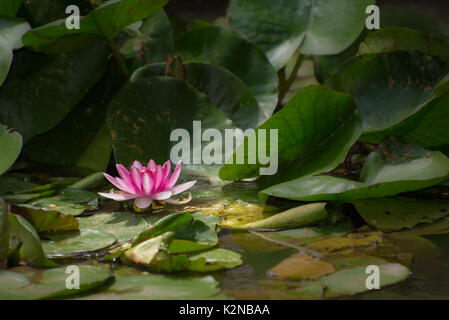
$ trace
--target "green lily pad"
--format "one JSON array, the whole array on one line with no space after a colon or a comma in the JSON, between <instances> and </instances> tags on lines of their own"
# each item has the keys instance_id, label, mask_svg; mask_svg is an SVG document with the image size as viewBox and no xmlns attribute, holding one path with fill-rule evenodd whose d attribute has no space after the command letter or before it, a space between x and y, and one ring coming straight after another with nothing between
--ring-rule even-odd
<instances>
[{"instance_id":1,"label":"green lily pad","mask_svg":"<svg viewBox=\"0 0 449 320\"><path fill-rule=\"evenodd\" d=\"M10 168L18 157L21 151L22 147L22 138L20 134L14 131L9 131L6 126L0 124L0 147L3 151L0 157L0 175ZM4 191L10 191L9 189Z\"/></svg>"},{"instance_id":2,"label":"green lily pad","mask_svg":"<svg viewBox=\"0 0 449 320\"><path fill-rule=\"evenodd\" d=\"M216 233L214 229L210 228L207 224L199 220L195 220L190 224L186 224L180 226L174 230L174 239L170 242L168 251L173 254L178 253L182 253L196 251L205 249L213 247L218 244L218 238Z\"/></svg>"},{"instance_id":3,"label":"green lily pad","mask_svg":"<svg viewBox=\"0 0 449 320\"><path fill-rule=\"evenodd\" d=\"M357 38L364 28L366 16L365 12L367 7L376 2L371 0L354 0L346 1L343 9L341 1L336 0L326 1L313 1L309 0L303 1L293 0L274 3L269 0L234 0L230 8L230 25L247 36L253 42L260 46L268 56L272 64L278 69L282 68L298 49L304 54L315 55L326 55L339 53L351 45Z\"/></svg>"},{"instance_id":4,"label":"green lily pad","mask_svg":"<svg viewBox=\"0 0 449 320\"><path fill-rule=\"evenodd\" d=\"M8 213L8 231L10 238L13 237L19 239L20 243L17 254L17 257L12 257L16 262L23 261L30 265L40 267L54 267L58 265L45 257L43 249L41 245L39 236L34 228L27 220L20 216ZM10 245L11 247L11 240Z\"/></svg>"},{"instance_id":5,"label":"green lily pad","mask_svg":"<svg viewBox=\"0 0 449 320\"><path fill-rule=\"evenodd\" d=\"M0 3L0 15L14 17L18 11L21 5L23 0L12 0L8 1L4 1Z\"/></svg>"},{"instance_id":6,"label":"green lily pad","mask_svg":"<svg viewBox=\"0 0 449 320\"><path fill-rule=\"evenodd\" d=\"M238 266L242 264L242 258L240 254L232 251L220 248L216 248L218 249L214 249L200 253L194 254L189 256L189 263L186 270L204 272L214 271L233 268Z\"/></svg>"},{"instance_id":7,"label":"green lily pad","mask_svg":"<svg viewBox=\"0 0 449 320\"><path fill-rule=\"evenodd\" d=\"M260 108L253 94L247 86L231 72L224 68L216 65L196 62L188 62L183 64L184 76L184 81L192 85L199 91L204 93L210 98L212 103L218 107L237 127L243 130L250 128L255 128L268 118ZM166 63L149 64L137 70L131 77L131 81L137 80L153 76L160 76L165 75Z\"/></svg>"},{"instance_id":8,"label":"green lily pad","mask_svg":"<svg viewBox=\"0 0 449 320\"><path fill-rule=\"evenodd\" d=\"M114 235L95 230L81 229L77 232L67 232L62 234L48 235L51 240L42 240L42 247L46 255L50 257L62 257L84 253L90 253L109 247L118 241Z\"/></svg>"},{"instance_id":9,"label":"green lily pad","mask_svg":"<svg viewBox=\"0 0 449 320\"><path fill-rule=\"evenodd\" d=\"M175 54L180 55L186 62L200 62L218 65L227 69L233 73L244 82L253 93L263 111L268 115L272 114L276 106L278 95L277 91L278 79L276 72L262 51L255 45L247 41L244 36L234 30L214 26L195 29L188 32L175 41Z\"/></svg>"},{"instance_id":10,"label":"green lily pad","mask_svg":"<svg viewBox=\"0 0 449 320\"><path fill-rule=\"evenodd\" d=\"M337 201L348 201L361 199L380 198L396 195L400 193L422 189L435 185L447 179L449 172L449 158L437 151L428 151L416 144L403 144L393 139L387 144L380 146L378 150L370 154L363 169L360 182L326 175L310 176L286 182L263 190L261 194L295 200L312 201L332 200Z\"/></svg>"},{"instance_id":11,"label":"green lily pad","mask_svg":"<svg viewBox=\"0 0 449 320\"><path fill-rule=\"evenodd\" d=\"M95 214L89 217L83 218L77 218L81 229L95 230L114 235L116 237L119 244L124 243L131 240L147 227L148 225L144 219L126 212L111 212L109 213L103 213Z\"/></svg>"},{"instance_id":12,"label":"green lily pad","mask_svg":"<svg viewBox=\"0 0 449 320\"><path fill-rule=\"evenodd\" d=\"M80 286L79 289L73 290L67 289L66 284L67 277L70 275L66 273L66 268L58 268L42 271L35 269L31 270L22 267L14 269L16 271L0 271L0 298L7 300L27 300L60 298L80 294L98 287L106 283L112 276L106 269L99 267L84 265L77 266L80 273L79 282Z\"/></svg>"},{"instance_id":13,"label":"green lily pad","mask_svg":"<svg viewBox=\"0 0 449 320\"><path fill-rule=\"evenodd\" d=\"M28 175L16 174L4 174L0 179L0 194L3 195L3 194L18 193L30 191L39 186L39 185L30 181L31 180Z\"/></svg>"},{"instance_id":14,"label":"green lily pad","mask_svg":"<svg viewBox=\"0 0 449 320\"><path fill-rule=\"evenodd\" d=\"M68 231L79 230L79 225L77 220L71 215L64 215L59 212L55 211L49 211L41 209L38 209L32 206L26 205L21 205L12 207L12 212L20 215L23 217L33 225L37 232L45 232Z\"/></svg>"},{"instance_id":15,"label":"green lily pad","mask_svg":"<svg viewBox=\"0 0 449 320\"><path fill-rule=\"evenodd\" d=\"M278 130L278 141L277 145L278 157L278 168L276 175L263 176L259 179L268 186L283 181L290 180L294 178L334 169L343 159L350 148L360 135L361 125L357 109L351 97L345 94L335 92L321 86L310 86L302 90L279 111L256 130L258 136L260 130L266 130L266 136L270 137L270 129ZM248 137L236 152L244 152L244 164L237 164L237 153L220 168L219 177L224 180L232 180L255 177L261 174L259 169L264 167L253 153L252 148L247 149ZM266 142L266 151L271 150L270 142ZM250 164L252 158L257 160L257 164ZM228 161L232 159L232 165ZM255 139L260 140L256 135ZM262 142L258 141L258 145Z\"/></svg>"},{"instance_id":16,"label":"green lily pad","mask_svg":"<svg viewBox=\"0 0 449 320\"><path fill-rule=\"evenodd\" d=\"M143 19L149 15L157 11L167 3L167 0L153 0L149 1L131 0L118 0L107 2L91 11L88 16L80 17L80 29L68 29L66 26L66 19L62 19L34 29L29 32L24 36L23 41L26 46L34 50L49 53L67 53L75 51L95 42L98 38L112 39L123 29L128 26Z\"/></svg>"},{"instance_id":17,"label":"green lily pad","mask_svg":"<svg viewBox=\"0 0 449 320\"><path fill-rule=\"evenodd\" d=\"M23 137L24 141L28 141L31 137L49 130L66 117L73 107L79 103L86 93L103 75L107 66L108 47L105 42L101 41L76 53L52 56L34 53L24 50L18 51L15 55L13 64L7 79L0 89L0 103L2 107L0 111L0 122L16 129Z\"/></svg>"},{"instance_id":18,"label":"green lily pad","mask_svg":"<svg viewBox=\"0 0 449 320\"><path fill-rule=\"evenodd\" d=\"M147 16L138 29L134 30L126 30L126 36L120 47L120 51L128 61L133 65L142 66L150 63L164 61L166 60L168 55L174 53L174 44L172 30L168 18L163 9L161 9L156 12Z\"/></svg>"},{"instance_id":19,"label":"green lily pad","mask_svg":"<svg viewBox=\"0 0 449 320\"><path fill-rule=\"evenodd\" d=\"M0 269L6 269L7 265L8 252L9 246L9 234L7 228L8 217L7 210L7 206L3 199L1 197L0 200Z\"/></svg>"},{"instance_id":20,"label":"green lily pad","mask_svg":"<svg viewBox=\"0 0 449 320\"><path fill-rule=\"evenodd\" d=\"M352 202L364 220L372 227L385 232L390 232L405 229L409 229L418 224L425 223L431 223L449 214L449 200L437 199L421 199L398 197L399 198L374 199L360 200Z\"/></svg>"},{"instance_id":21,"label":"green lily pad","mask_svg":"<svg viewBox=\"0 0 449 320\"><path fill-rule=\"evenodd\" d=\"M325 298L333 298L341 296L352 295L368 291L365 282L369 275L365 273L366 267L356 267L356 268L341 270L336 272L321 279L319 282L325 286ZM410 273L409 269L402 265L394 263L386 263L378 266L380 271L379 275L380 287L383 287L395 284L404 280L409 277Z\"/></svg>"},{"instance_id":22,"label":"green lily pad","mask_svg":"<svg viewBox=\"0 0 449 320\"><path fill-rule=\"evenodd\" d=\"M131 299L134 300L180 300L203 299L210 299L215 297L220 294L219 284L212 276L192 277L176 277L154 274L126 274L126 272L117 272L115 275L115 281L112 285L102 292L84 297L84 299L103 300Z\"/></svg>"},{"instance_id":23,"label":"green lily pad","mask_svg":"<svg viewBox=\"0 0 449 320\"><path fill-rule=\"evenodd\" d=\"M314 224L327 218L328 214L325 208L326 203L313 203L296 207L280 213L276 214L264 219L237 226L237 228L250 229L279 229L290 228L290 229L302 227L309 225Z\"/></svg>"}]
</instances>

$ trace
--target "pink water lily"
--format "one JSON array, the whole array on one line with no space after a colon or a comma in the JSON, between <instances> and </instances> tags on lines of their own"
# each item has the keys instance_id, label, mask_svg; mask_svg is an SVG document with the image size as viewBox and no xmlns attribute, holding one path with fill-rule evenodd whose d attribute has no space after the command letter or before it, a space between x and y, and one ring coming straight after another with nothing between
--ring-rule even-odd
<instances>
[{"instance_id":1,"label":"pink water lily","mask_svg":"<svg viewBox=\"0 0 449 320\"><path fill-rule=\"evenodd\" d=\"M185 191L194 185L197 181L191 181L175 186L181 171L182 161L178 162L173 173L170 178L171 166L171 161L166 161L163 166L157 165L154 160L150 160L147 167L143 166L139 161L135 161L131 166L129 171L121 164L115 165L120 176L115 178L106 173L103 174L112 184L122 191L111 193L98 193L104 197L120 201L135 199L134 203L137 208L142 209L148 208L152 204L153 200L164 201L171 204L183 204L187 203L192 199L190 194L187 199L179 200L170 198Z\"/></svg>"}]
</instances>

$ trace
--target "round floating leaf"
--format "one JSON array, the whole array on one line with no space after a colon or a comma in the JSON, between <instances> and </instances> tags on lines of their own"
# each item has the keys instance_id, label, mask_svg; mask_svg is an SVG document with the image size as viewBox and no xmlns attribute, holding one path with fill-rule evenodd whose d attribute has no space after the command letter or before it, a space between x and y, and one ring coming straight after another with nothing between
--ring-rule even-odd
<instances>
[{"instance_id":1,"label":"round floating leaf","mask_svg":"<svg viewBox=\"0 0 449 320\"><path fill-rule=\"evenodd\" d=\"M106 69L108 50L104 42L100 42L91 47L86 48L81 51L68 55L50 56L23 51L18 52L15 56L15 61L7 79L0 89L0 122L4 123L20 132L26 142L35 135L49 130L59 123L84 96L88 90L100 79Z\"/></svg>"},{"instance_id":2,"label":"round floating leaf","mask_svg":"<svg viewBox=\"0 0 449 320\"><path fill-rule=\"evenodd\" d=\"M81 17L79 30L75 28L69 29L66 25L66 19L62 19L34 29L29 32L23 37L23 41L26 46L34 50L49 53L69 53L80 49L91 44L101 37L109 40L114 38L121 30L130 25L143 19L163 7L169 1L165 0L152 0L148 1L134 0L118 0L105 3L90 12L88 16Z\"/></svg>"},{"instance_id":3,"label":"round floating leaf","mask_svg":"<svg viewBox=\"0 0 449 320\"><path fill-rule=\"evenodd\" d=\"M335 92L320 86L310 86L302 90L280 111L274 115L256 130L256 137L252 137L260 144L266 145L266 153L277 153L278 171L275 176L264 176L259 179L264 179L265 184L272 185L277 182L289 180L293 178L330 170L336 167L343 159L352 145L359 138L361 127L360 119L355 104L351 97L345 94ZM237 164L237 154L220 168L219 177L224 180L232 180L255 177L260 174L260 168L267 167L260 164L260 159L253 148L247 148L248 137L236 152L244 152L244 164ZM271 140L272 129L278 131L278 139L272 147L270 142L261 141L259 133L265 129L267 140ZM257 164L249 164L256 160ZM233 164L228 164L231 159ZM276 166L275 162L270 164Z\"/></svg>"},{"instance_id":4,"label":"round floating leaf","mask_svg":"<svg viewBox=\"0 0 449 320\"><path fill-rule=\"evenodd\" d=\"M238 226L238 228L251 229L272 229L295 228L301 227L316 223L324 219L328 216L325 207L327 203L314 203L293 208L264 219Z\"/></svg>"},{"instance_id":5,"label":"round floating leaf","mask_svg":"<svg viewBox=\"0 0 449 320\"><path fill-rule=\"evenodd\" d=\"M303 54L316 55L326 55L339 53L351 45L363 30L367 16L365 13L367 6L376 3L372 0L351 0L343 2L338 0L317 1L309 0L285 0L274 3L269 0L236 0L231 3L230 12L230 25L247 36L253 42L260 46L267 55L274 66L278 69L283 68L298 48Z\"/></svg>"},{"instance_id":6,"label":"round floating leaf","mask_svg":"<svg viewBox=\"0 0 449 320\"><path fill-rule=\"evenodd\" d=\"M128 166L136 159L146 164L150 158L161 164L170 158L170 152L173 145L181 143L178 139L172 143L170 138L173 130L178 129L185 129L189 133L188 142L182 137L182 144L189 143L193 130L193 121L201 121L201 128L214 128L220 130L224 136L224 128L234 128L227 124L229 120L212 104L206 96L184 82L167 77L152 77L129 83L122 88L112 101L107 114L107 129L112 142L116 162ZM216 165L195 164L201 156L201 145L194 144L193 148L181 153L185 164L190 163L190 169L202 172L209 170L215 175L218 169ZM203 142L204 145L216 144L221 151L223 141L219 141Z\"/></svg>"},{"instance_id":7,"label":"round floating leaf","mask_svg":"<svg viewBox=\"0 0 449 320\"><path fill-rule=\"evenodd\" d=\"M368 291L365 283L369 274L365 274L366 267L357 267L351 269L341 270L334 273L321 279L319 282L325 286L325 298L333 298L348 295L352 295ZM379 273L380 287L383 287L398 283L406 279L410 274L409 269L402 265L394 263L386 263L378 266L380 272Z\"/></svg>"},{"instance_id":8,"label":"round floating leaf","mask_svg":"<svg viewBox=\"0 0 449 320\"><path fill-rule=\"evenodd\" d=\"M301 254L296 254L280 262L280 263L268 271L269 275L273 277L281 279L304 280L316 280L325 275L335 272L335 269L332 264L322 260L314 258L310 256Z\"/></svg>"},{"instance_id":9,"label":"round floating leaf","mask_svg":"<svg viewBox=\"0 0 449 320\"><path fill-rule=\"evenodd\" d=\"M104 268L85 265L78 266L80 275L79 279L80 289L73 290L66 288L66 281L69 274L66 273L67 268L56 268L44 271L34 269L30 270L27 268L16 268L15 272L9 271L0 271L0 297L1 299L12 300L52 299L70 296L82 293L91 290L104 284L111 278L111 274ZM7 282L2 281L4 278Z\"/></svg>"},{"instance_id":10,"label":"round floating leaf","mask_svg":"<svg viewBox=\"0 0 449 320\"><path fill-rule=\"evenodd\" d=\"M247 86L231 72L221 66L203 63L189 62L183 65L184 69L184 80L209 97L212 103L218 107L237 127L244 130L248 128L254 128L266 120L266 116L259 107L255 98ZM131 81L133 81L156 75L165 75L165 63L156 63L147 65L137 70L131 77Z\"/></svg>"},{"instance_id":11,"label":"round floating leaf","mask_svg":"<svg viewBox=\"0 0 449 320\"><path fill-rule=\"evenodd\" d=\"M114 235L99 231L85 229L81 229L77 232L68 232L61 234L49 235L47 236L53 240L46 240L42 241L42 246L44 251L47 256L58 257L62 257L75 254L94 252L108 247L118 241Z\"/></svg>"},{"instance_id":12,"label":"round floating leaf","mask_svg":"<svg viewBox=\"0 0 449 320\"><path fill-rule=\"evenodd\" d=\"M206 272L232 268L236 267L242 264L242 259L240 254L229 250L218 248L189 256L189 264L187 268L188 270L193 271Z\"/></svg>"},{"instance_id":13,"label":"round floating leaf","mask_svg":"<svg viewBox=\"0 0 449 320\"><path fill-rule=\"evenodd\" d=\"M363 55L353 58L344 64L339 73L330 78L326 83L330 87L336 90L350 93L354 98L361 115L363 126L363 131L371 135L376 134L375 141L371 136L363 140L377 143L388 134L393 133L383 131L392 127L417 112L430 101L445 92L447 79L443 79L449 73L449 62L445 61L440 58L431 56L425 53L417 51L409 52L399 51L382 54Z\"/></svg>"},{"instance_id":14,"label":"round floating leaf","mask_svg":"<svg viewBox=\"0 0 449 320\"><path fill-rule=\"evenodd\" d=\"M155 62L165 61L168 55L174 53L174 46L172 30L168 18L163 9L161 9L156 12L148 16L137 30L127 30L127 35L120 47L120 52L133 64L137 64L140 66Z\"/></svg>"},{"instance_id":15,"label":"round floating leaf","mask_svg":"<svg viewBox=\"0 0 449 320\"><path fill-rule=\"evenodd\" d=\"M180 253L196 251L205 249L210 248L218 244L218 238L215 230L210 228L207 224L199 220L195 220L190 224L182 225L174 230L174 239L170 242L169 247L169 252L173 254L176 253Z\"/></svg>"},{"instance_id":16,"label":"round floating leaf","mask_svg":"<svg viewBox=\"0 0 449 320\"><path fill-rule=\"evenodd\" d=\"M262 110L268 115L272 114L276 106L278 93L277 92L278 80L276 72L260 49L253 44L248 42L242 35L233 30L217 27L205 27L190 31L185 34L175 41L176 54L182 56L183 60L190 61L208 63L221 66L231 71L246 84L253 93L259 103Z\"/></svg>"},{"instance_id":17,"label":"round floating leaf","mask_svg":"<svg viewBox=\"0 0 449 320\"><path fill-rule=\"evenodd\" d=\"M422 189L435 185L447 179L449 172L449 158L437 151L428 151L415 144L403 144L393 140L388 144L381 146L378 151L371 153L366 162L359 182L347 179L323 175L305 177L283 183L263 190L261 194L294 200L313 201L329 200L334 201L348 201L360 199L379 198L396 195L400 193Z\"/></svg>"},{"instance_id":18,"label":"round floating leaf","mask_svg":"<svg viewBox=\"0 0 449 320\"><path fill-rule=\"evenodd\" d=\"M110 213L103 213L95 214L89 217L83 218L77 218L81 229L86 229L95 230L114 235L117 239L117 243L123 243L132 239L142 231L147 228L147 224L144 219L126 212L112 212Z\"/></svg>"},{"instance_id":19,"label":"round floating leaf","mask_svg":"<svg viewBox=\"0 0 449 320\"><path fill-rule=\"evenodd\" d=\"M449 214L449 200L439 199L419 199L402 197L400 198L389 198L378 200L360 200L352 202L365 221L372 227L385 232L391 232L406 228L411 228L418 224L425 223L431 223Z\"/></svg>"},{"instance_id":20,"label":"round floating leaf","mask_svg":"<svg viewBox=\"0 0 449 320\"><path fill-rule=\"evenodd\" d=\"M108 288L100 293L95 294L85 297L85 299L104 300L108 299L115 300L119 299L122 300L126 299L141 300L176 300L205 299L213 298L220 293L219 284L212 276L196 277L177 277L154 274L129 274L120 271L114 275L116 281Z\"/></svg>"},{"instance_id":21,"label":"round floating leaf","mask_svg":"<svg viewBox=\"0 0 449 320\"><path fill-rule=\"evenodd\" d=\"M9 131L6 126L0 124L0 148L2 151L0 158L0 175L2 174L11 167L19 155L21 151L22 147L22 136L18 133L13 131ZM7 191L12 191L10 190L4 190Z\"/></svg>"}]
</instances>

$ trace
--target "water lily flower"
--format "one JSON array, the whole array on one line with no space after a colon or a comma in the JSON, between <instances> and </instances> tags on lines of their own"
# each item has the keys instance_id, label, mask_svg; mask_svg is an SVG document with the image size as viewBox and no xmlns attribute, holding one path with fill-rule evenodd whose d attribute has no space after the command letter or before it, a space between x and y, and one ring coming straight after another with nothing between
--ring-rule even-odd
<instances>
[{"instance_id":1,"label":"water lily flower","mask_svg":"<svg viewBox=\"0 0 449 320\"><path fill-rule=\"evenodd\" d=\"M149 207L154 200L160 201L164 201L171 204L183 204L188 203L191 199L191 194L184 200L171 199L172 196L182 193L194 185L197 181L191 181L175 186L181 171L182 162L179 161L170 178L171 164L170 160L164 163L163 166L158 165L151 159L146 167L142 165L139 161L135 161L131 166L129 171L121 164L115 165L120 176L115 178L106 173L103 174L110 182L121 191L110 193L98 193L104 197L120 201L135 199L134 206L140 209L145 209Z\"/></svg>"}]
</instances>

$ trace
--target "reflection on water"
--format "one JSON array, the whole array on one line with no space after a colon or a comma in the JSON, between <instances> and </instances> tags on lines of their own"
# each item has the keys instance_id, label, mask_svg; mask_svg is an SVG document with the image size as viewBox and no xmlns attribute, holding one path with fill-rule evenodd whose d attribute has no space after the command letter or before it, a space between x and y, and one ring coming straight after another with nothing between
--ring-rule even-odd
<instances>
[{"instance_id":1,"label":"reflection on water","mask_svg":"<svg viewBox=\"0 0 449 320\"><path fill-rule=\"evenodd\" d=\"M268 241L248 232L231 233L224 229L220 234L221 246L241 253L245 262L243 266L226 271L221 279L223 290L237 299L297 299L298 297L289 290L289 282L284 282L271 279L267 273L268 270L298 251L295 249ZM424 237L438 248L438 256L426 254L422 252L415 252L414 262L411 266L412 276L403 282L393 286L363 294L347 297L343 299L449 299L449 234L426 236ZM293 288L294 282L290 282Z\"/></svg>"}]
</instances>

